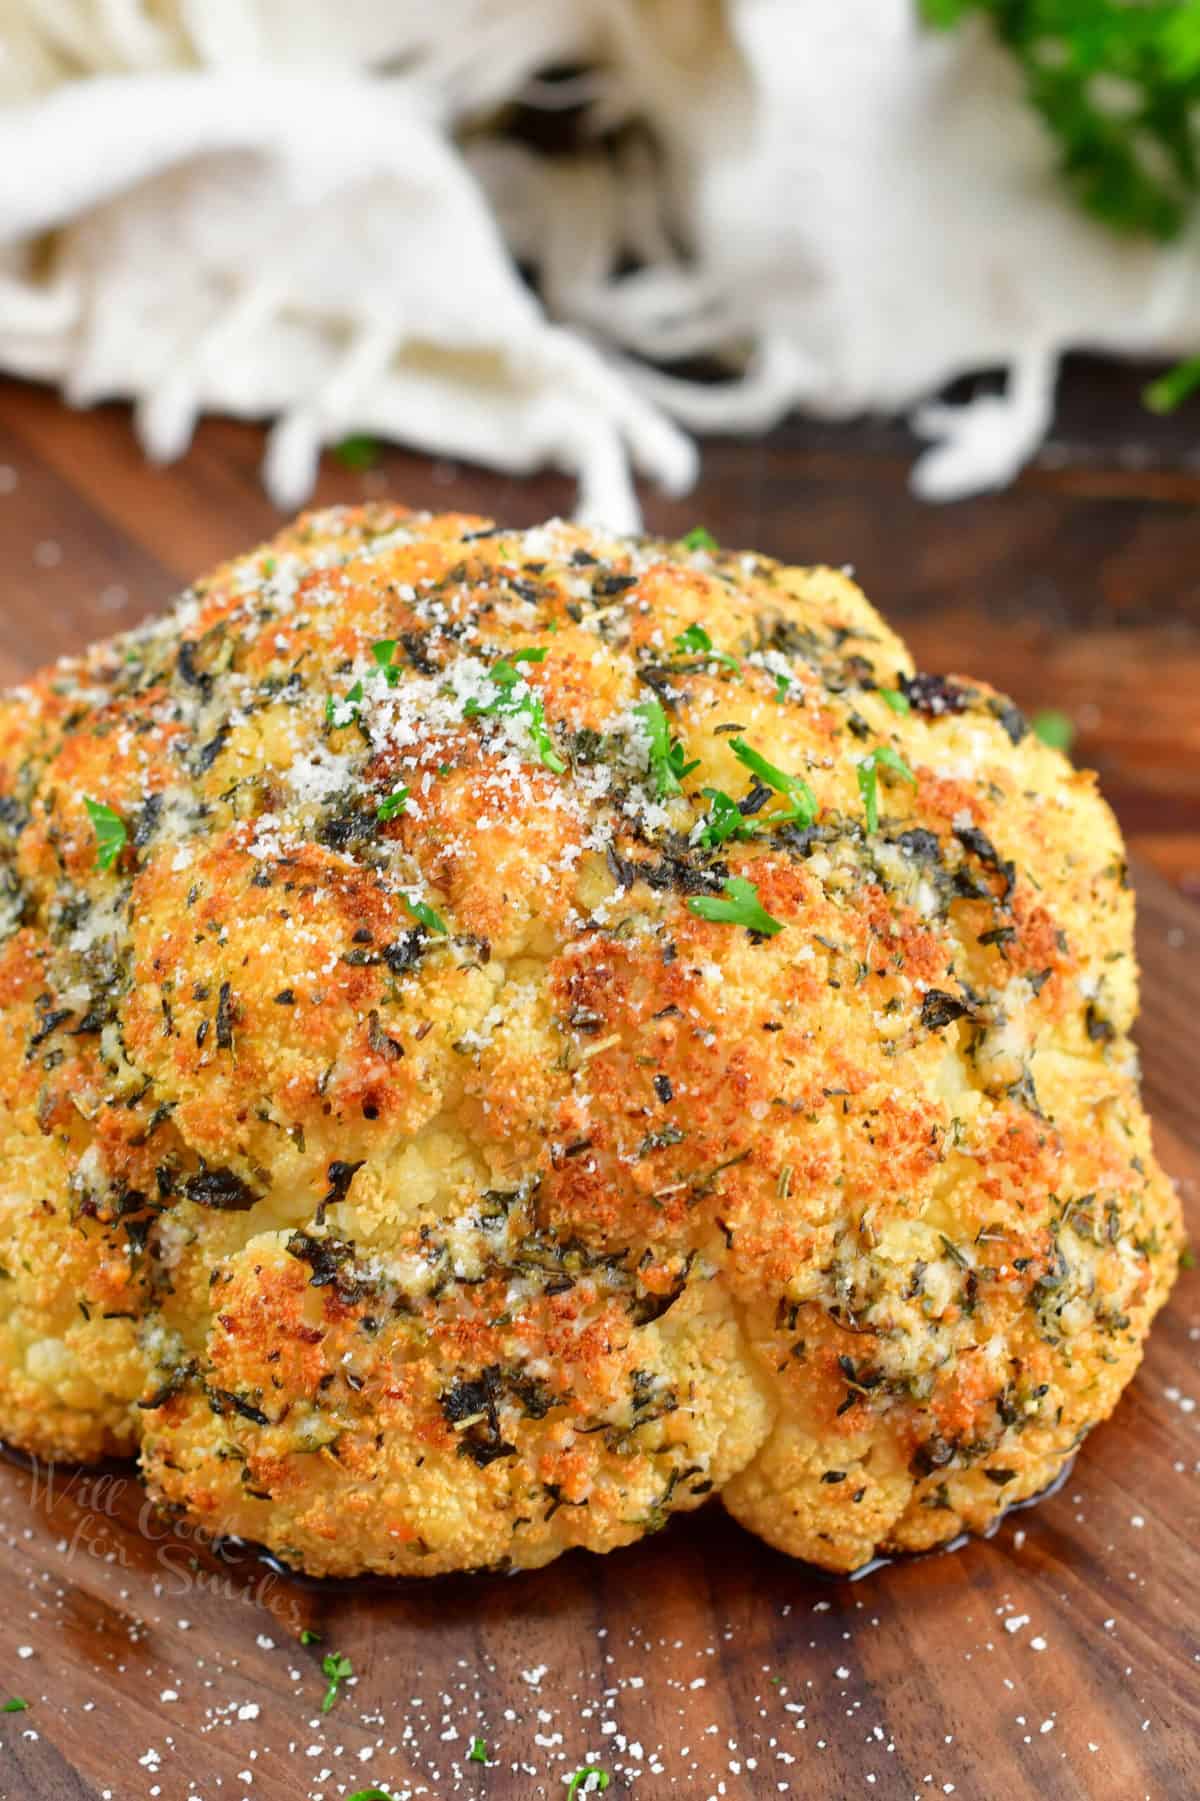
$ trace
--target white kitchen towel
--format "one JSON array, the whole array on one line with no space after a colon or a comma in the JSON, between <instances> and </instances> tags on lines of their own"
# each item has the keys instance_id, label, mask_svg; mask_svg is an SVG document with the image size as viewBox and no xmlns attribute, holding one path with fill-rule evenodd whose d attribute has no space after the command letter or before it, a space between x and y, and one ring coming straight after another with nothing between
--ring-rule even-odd
<instances>
[{"instance_id":1,"label":"white kitchen towel","mask_svg":"<svg viewBox=\"0 0 1200 1801\"><path fill-rule=\"evenodd\" d=\"M696 473L691 431L763 429L793 405L836 417L869 409L908 412L934 443L915 467L918 490L939 499L1010 480L1050 426L1057 360L1070 347L1175 353L1200 338L1194 238L1170 249L1123 243L1077 213L1056 178L1053 147L1022 100L1015 70L980 28L941 38L920 28L905 0L412 0L0 0L0 367L56 383L73 403L129 396L149 455L177 456L205 410L272 420L264 476L280 506L295 506L310 491L321 446L354 431L522 473L548 463L577 476L583 516L628 528L638 520L631 469L680 492ZM581 116L570 153L555 156L507 130L512 103ZM924 404L957 374L1002 366L1008 390L956 408ZM730 380L697 385L654 366L701 353L726 363ZM518 266L537 274L536 300Z\"/></svg>"}]
</instances>

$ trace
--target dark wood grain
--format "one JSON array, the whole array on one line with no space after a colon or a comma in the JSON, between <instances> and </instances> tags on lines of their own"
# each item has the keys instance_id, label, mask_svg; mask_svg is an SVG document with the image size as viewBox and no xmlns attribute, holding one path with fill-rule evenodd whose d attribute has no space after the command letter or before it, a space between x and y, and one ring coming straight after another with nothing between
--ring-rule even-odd
<instances>
[{"instance_id":1,"label":"dark wood grain","mask_svg":"<svg viewBox=\"0 0 1200 1801\"><path fill-rule=\"evenodd\" d=\"M575 1554L536 1576L401 1585L304 1583L273 1572L246 1547L211 1548L174 1535L148 1514L129 1470L79 1472L0 1464L0 1570L5 1581L0 1686L29 1700L28 1712L0 1715L0 1800L337 1801L380 1782L397 1796L555 1797L592 1753L622 1793L665 1798L930 1796L1180 1801L1200 1792L1200 1275L1186 1275L1156 1329L1142 1373L1058 1493L957 1552L882 1568L856 1582L830 1581L767 1550L711 1507L650 1542L603 1560ZM702 491L679 504L648 496L650 523L673 530L702 519L721 537L796 559L850 560L930 668L969 668L1010 689L1025 707L1062 706L1080 722L1079 756L1096 763L1143 863L1139 869L1145 1009L1141 1041L1159 1148L1200 1236L1200 910L1185 897L1200 888L1200 486L1180 439L1130 468L1108 423L1072 468L1035 468L1014 491L944 511L920 507L905 490L909 446L891 429L790 428L765 444L710 446ZM256 485L259 431L210 424L180 466L147 471L120 409L70 416L40 391L0 388L0 468L16 472L0 499L0 678L143 616L193 573L273 529L277 518ZM318 500L354 498L376 485L420 504L474 506L520 523L571 505L568 484L550 478L522 485L392 454L368 477L326 466ZM322 1718L324 1652L348 1655L358 1678ZM466 1760L476 1733L492 1755L487 1767Z\"/></svg>"}]
</instances>

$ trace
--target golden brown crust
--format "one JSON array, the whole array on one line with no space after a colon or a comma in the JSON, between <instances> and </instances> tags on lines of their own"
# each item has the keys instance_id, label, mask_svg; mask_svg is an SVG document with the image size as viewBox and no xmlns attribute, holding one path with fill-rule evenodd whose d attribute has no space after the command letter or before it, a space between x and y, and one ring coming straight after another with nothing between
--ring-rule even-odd
<instances>
[{"instance_id":1,"label":"golden brown crust","mask_svg":"<svg viewBox=\"0 0 1200 1801\"><path fill-rule=\"evenodd\" d=\"M915 674L905 648L844 576L682 545L608 539L558 522L525 534L380 506L312 515L186 594L171 618L52 668L0 704L0 1130L0 1432L48 1456L139 1450L154 1493L211 1528L257 1539L315 1573L541 1564L573 1544L609 1550L718 1492L736 1517L786 1550L840 1569L977 1528L1044 1484L1127 1383L1177 1263L1179 1208L1152 1155L1128 1034L1137 1008L1131 906L1117 830L1089 774L1074 771L983 683Z\"/></svg>"}]
</instances>

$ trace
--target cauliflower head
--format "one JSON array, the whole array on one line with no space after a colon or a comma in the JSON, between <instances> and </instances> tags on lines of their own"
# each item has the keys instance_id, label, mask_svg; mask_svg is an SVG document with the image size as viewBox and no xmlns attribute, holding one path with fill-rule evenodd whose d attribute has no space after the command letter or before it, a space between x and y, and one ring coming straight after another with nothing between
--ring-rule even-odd
<instances>
[{"instance_id":1,"label":"cauliflower head","mask_svg":"<svg viewBox=\"0 0 1200 1801\"><path fill-rule=\"evenodd\" d=\"M837 1570L977 1529L1045 1485L1123 1391L1177 1266L1181 1224L1138 1098L1132 901L1118 831L1098 792L983 682L916 672L905 648L845 575L722 552L701 532L680 543L612 538L559 522L529 531L378 505L313 514L187 592L167 618L58 664L0 702L0 1434L47 1458L137 1454L153 1495L213 1533L237 1533L318 1575L538 1566L573 1545L612 1550L717 1494L737 1519L781 1549Z\"/></svg>"}]
</instances>

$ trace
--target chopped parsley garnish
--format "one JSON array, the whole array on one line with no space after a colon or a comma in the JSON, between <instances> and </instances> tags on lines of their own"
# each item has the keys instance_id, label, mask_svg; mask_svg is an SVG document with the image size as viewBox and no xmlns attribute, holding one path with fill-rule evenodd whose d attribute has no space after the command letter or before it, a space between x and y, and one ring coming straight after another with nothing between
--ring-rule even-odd
<instances>
[{"instance_id":1,"label":"chopped parsley garnish","mask_svg":"<svg viewBox=\"0 0 1200 1801\"><path fill-rule=\"evenodd\" d=\"M740 925L751 931L767 936L775 935L784 929L783 924L768 914L761 904L756 886L745 878L732 876L723 881L724 898L709 895L691 896L687 902L689 910L698 917L714 922Z\"/></svg>"},{"instance_id":2,"label":"chopped parsley garnish","mask_svg":"<svg viewBox=\"0 0 1200 1801\"><path fill-rule=\"evenodd\" d=\"M372 646L372 656L377 666L384 675L389 686L395 686L400 679L401 672L393 661L398 641L393 639L374 642Z\"/></svg>"},{"instance_id":3,"label":"chopped parsley garnish","mask_svg":"<svg viewBox=\"0 0 1200 1801\"><path fill-rule=\"evenodd\" d=\"M519 710L524 698L514 696L515 687L524 679L519 668L521 663L540 664L547 655L545 647L530 647L517 651L510 657L502 657L492 666L488 678L499 693L486 703L471 699L467 701L464 710L465 717L500 713Z\"/></svg>"},{"instance_id":4,"label":"chopped parsley garnish","mask_svg":"<svg viewBox=\"0 0 1200 1801\"><path fill-rule=\"evenodd\" d=\"M326 722L330 727L340 728L349 724L357 717L359 708L364 697L362 681L358 679L344 697L327 696L325 712Z\"/></svg>"},{"instance_id":5,"label":"chopped parsley garnish","mask_svg":"<svg viewBox=\"0 0 1200 1801\"><path fill-rule=\"evenodd\" d=\"M644 724L649 740L649 761L659 799L680 794L682 780L699 765L699 758L688 762L682 745L677 741L672 741L668 719L660 701L656 697L637 705L633 710Z\"/></svg>"},{"instance_id":6,"label":"chopped parsley garnish","mask_svg":"<svg viewBox=\"0 0 1200 1801\"><path fill-rule=\"evenodd\" d=\"M300 1639L301 1644L305 1646L316 1643L321 1642L323 1636L321 1633L309 1628L305 1628L301 1630Z\"/></svg>"},{"instance_id":7,"label":"chopped parsley garnish","mask_svg":"<svg viewBox=\"0 0 1200 1801\"><path fill-rule=\"evenodd\" d=\"M386 1791L379 1788L371 1788L365 1790L361 1790L346 1798L346 1801L394 1801L394 1797L388 1795Z\"/></svg>"},{"instance_id":8,"label":"chopped parsley garnish","mask_svg":"<svg viewBox=\"0 0 1200 1801\"><path fill-rule=\"evenodd\" d=\"M734 755L765 785L784 797L787 803L783 811L773 813L768 822L775 825L793 823L805 827L812 824L817 812L817 801L805 779L780 770L740 738L734 738L730 742Z\"/></svg>"},{"instance_id":9,"label":"chopped parsley garnish","mask_svg":"<svg viewBox=\"0 0 1200 1801\"><path fill-rule=\"evenodd\" d=\"M409 793L407 785L402 785L393 791L380 802L377 808L377 817L380 822L388 822L402 814L406 809Z\"/></svg>"},{"instance_id":10,"label":"chopped parsley garnish","mask_svg":"<svg viewBox=\"0 0 1200 1801\"><path fill-rule=\"evenodd\" d=\"M1070 717L1058 709L1046 709L1037 713L1031 722L1034 733L1044 744L1065 753L1069 751L1075 735L1075 727Z\"/></svg>"},{"instance_id":11,"label":"chopped parsley garnish","mask_svg":"<svg viewBox=\"0 0 1200 1801\"><path fill-rule=\"evenodd\" d=\"M754 836L755 828L752 822L743 815L736 801L722 790L706 787L702 792L711 801L707 820L696 841L702 848L713 848L732 839L748 839Z\"/></svg>"},{"instance_id":12,"label":"chopped parsley garnish","mask_svg":"<svg viewBox=\"0 0 1200 1801\"><path fill-rule=\"evenodd\" d=\"M714 536L703 526L698 526L691 529L680 541L685 548L692 551L701 550L712 552L718 551L719 547L718 543Z\"/></svg>"},{"instance_id":13,"label":"chopped parsley garnish","mask_svg":"<svg viewBox=\"0 0 1200 1801\"><path fill-rule=\"evenodd\" d=\"M12 1697L4 1702L0 1712L9 1713L15 1713L28 1710L29 1703L21 1697Z\"/></svg>"},{"instance_id":14,"label":"chopped parsley garnish","mask_svg":"<svg viewBox=\"0 0 1200 1801\"><path fill-rule=\"evenodd\" d=\"M496 662L488 673L494 692L489 700L468 699L464 708L464 717L524 715L529 738L542 764L556 774L564 774L567 766L556 750L545 717L542 699L527 684L518 666L523 663L542 663L547 653L544 647L523 649Z\"/></svg>"},{"instance_id":15,"label":"chopped parsley garnish","mask_svg":"<svg viewBox=\"0 0 1200 1801\"><path fill-rule=\"evenodd\" d=\"M775 698L777 702L781 703L785 700L787 695L794 683L792 677L782 672L775 672L774 677L776 688Z\"/></svg>"},{"instance_id":16,"label":"chopped parsley garnish","mask_svg":"<svg viewBox=\"0 0 1200 1801\"><path fill-rule=\"evenodd\" d=\"M527 711L529 736L542 764L556 774L563 774L567 766L556 750L545 719L541 700L537 699Z\"/></svg>"},{"instance_id":17,"label":"chopped parsley garnish","mask_svg":"<svg viewBox=\"0 0 1200 1801\"><path fill-rule=\"evenodd\" d=\"M125 821L107 804L85 797L84 803L95 833L97 866L104 871L110 870L127 844L128 834Z\"/></svg>"},{"instance_id":18,"label":"chopped parsley garnish","mask_svg":"<svg viewBox=\"0 0 1200 1801\"><path fill-rule=\"evenodd\" d=\"M567 1801L574 1801L577 1795L603 1792L608 1788L610 1781L609 1773L596 1766L587 1766L576 1771L572 1777L566 1792Z\"/></svg>"},{"instance_id":19,"label":"chopped parsley garnish","mask_svg":"<svg viewBox=\"0 0 1200 1801\"><path fill-rule=\"evenodd\" d=\"M1179 1267L1187 1272L1196 1268L1197 1262L1196 1256L1190 1245L1184 1245L1179 1254Z\"/></svg>"},{"instance_id":20,"label":"chopped parsley garnish","mask_svg":"<svg viewBox=\"0 0 1200 1801\"><path fill-rule=\"evenodd\" d=\"M338 1698L340 1682L353 1675L353 1668L350 1660L342 1654L328 1653L322 1661L322 1672L328 1679L328 1686L322 1701L321 1712L328 1713Z\"/></svg>"},{"instance_id":21,"label":"chopped parsley garnish","mask_svg":"<svg viewBox=\"0 0 1200 1801\"><path fill-rule=\"evenodd\" d=\"M902 717L911 713L911 703L907 695L897 689L882 688L878 690L880 699L896 714Z\"/></svg>"},{"instance_id":22,"label":"chopped parsley garnish","mask_svg":"<svg viewBox=\"0 0 1200 1801\"><path fill-rule=\"evenodd\" d=\"M468 1753L468 1760L484 1764L488 1762L488 1755L486 1743L481 1737L473 1737Z\"/></svg>"},{"instance_id":23,"label":"chopped parsley garnish","mask_svg":"<svg viewBox=\"0 0 1200 1801\"><path fill-rule=\"evenodd\" d=\"M698 654L735 671L740 671L740 661L728 653L717 651L707 630L698 623L693 623L675 637L673 647L676 654L681 655Z\"/></svg>"},{"instance_id":24,"label":"chopped parsley garnish","mask_svg":"<svg viewBox=\"0 0 1200 1801\"><path fill-rule=\"evenodd\" d=\"M345 438L334 447L333 453L338 462L346 469L357 472L364 472L376 466L380 459L380 448L375 440L365 435L352 435Z\"/></svg>"},{"instance_id":25,"label":"chopped parsley garnish","mask_svg":"<svg viewBox=\"0 0 1200 1801\"><path fill-rule=\"evenodd\" d=\"M429 931L444 935L448 935L448 927L439 914L425 902L412 900L405 896L405 903L413 917Z\"/></svg>"},{"instance_id":26,"label":"chopped parsley garnish","mask_svg":"<svg viewBox=\"0 0 1200 1801\"><path fill-rule=\"evenodd\" d=\"M878 831L878 771L880 766L887 768L912 785L917 786L917 778L896 751L887 745L879 745L857 766L858 786L864 802L867 828L870 833Z\"/></svg>"}]
</instances>

